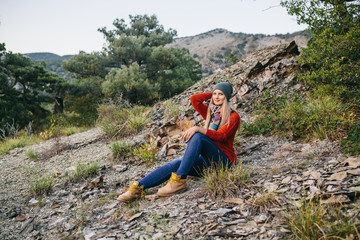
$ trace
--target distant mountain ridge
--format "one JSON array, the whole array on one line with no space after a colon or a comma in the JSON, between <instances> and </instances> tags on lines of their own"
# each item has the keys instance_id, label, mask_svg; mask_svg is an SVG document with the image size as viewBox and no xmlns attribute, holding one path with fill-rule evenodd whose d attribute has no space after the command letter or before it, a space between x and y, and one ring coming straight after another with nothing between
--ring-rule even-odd
<instances>
[{"instance_id":1,"label":"distant mountain ridge","mask_svg":"<svg viewBox=\"0 0 360 240\"><path fill-rule=\"evenodd\" d=\"M204 76L210 75L220 69L224 69L234 63L225 61L230 52L239 59L252 52L267 47L284 43L288 43L294 40L300 48L306 47L306 45L310 35L308 31L302 31L289 34L276 34L274 35L258 34L234 33L224 29L219 28L193 36L179 38L175 38L173 43L167 45L167 47L175 47L188 49L193 57L202 64ZM71 78L66 70L62 69L61 65L62 61L70 59L73 55L68 55L60 56L56 54L48 52L38 52L34 53L28 53L23 55L30 57L34 61L44 61L47 69L66 79L71 80Z\"/></svg>"},{"instance_id":2,"label":"distant mountain ridge","mask_svg":"<svg viewBox=\"0 0 360 240\"><path fill-rule=\"evenodd\" d=\"M30 53L22 54L28 57L34 61L44 61L46 65L46 69L69 81L71 80L71 77L69 76L69 72L62 68L61 65L64 60L69 60L73 55L65 55L61 56L53 53L47 52L37 52L33 53Z\"/></svg>"},{"instance_id":3,"label":"distant mountain ridge","mask_svg":"<svg viewBox=\"0 0 360 240\"><path fill-rule=\"evenodd\" d=\"M258 34L234 33L224 29L219 28L193 36L178 38L172 43L167 45L169 47L187 48L192 56L201 63L205 75L210 75L219 69L224 69L232 65L233 63L226 63L226 58L229 54L229 51L239 59L250 53L267 47L284 43L289 43L294 40L300 48L305 48L310 35L308 31L301 31L290 34L276 34L274 35Z\"/></svg>"}]
</instances>

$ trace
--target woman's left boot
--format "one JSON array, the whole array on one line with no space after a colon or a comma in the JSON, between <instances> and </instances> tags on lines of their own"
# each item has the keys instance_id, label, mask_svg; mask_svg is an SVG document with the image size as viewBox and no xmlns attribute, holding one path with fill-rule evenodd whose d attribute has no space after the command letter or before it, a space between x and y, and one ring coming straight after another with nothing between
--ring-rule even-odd
<instances>
[{"instance_id":1,"label":"woman's left boot","mask_svg":"<svg viewBox=\"0 0 360 240\"><path fill-rule=\"evenodd\" d=\"M187 188L186 179L181 179L181 176L177 175L175 174L177 173L172 173L172 174L168 183L163 187L158 190L158 194L157 195L164 197L173 195L173 194L182 192L186 190Z\"/></svg>"}]
</instances>

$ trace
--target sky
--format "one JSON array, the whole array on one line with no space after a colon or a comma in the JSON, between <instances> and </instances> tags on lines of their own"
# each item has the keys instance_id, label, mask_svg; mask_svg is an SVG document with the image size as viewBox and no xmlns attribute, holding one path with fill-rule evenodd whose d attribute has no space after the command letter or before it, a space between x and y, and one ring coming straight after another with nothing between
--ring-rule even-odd
<instances>
[{"instance_id":1,"label":"sky","mask_svg":"<svg viewBox=\"0 0 360 240\"><path fill-rule=\"evenodd\" d=\"M177 37L194 36L218 28L226 29L232 32L272 34L278 33L283 34L304 30L306 26L297 24L295 17L287 14L286 9L280 6L280 0L163 0L25 0L0 0L0 43L5 43L6 50L15 53L50 52L60 55L75 54L84 51L89 53L102 50L106 43L102 33L98 32L99 28L105 27L109 30L114 28L112 24L115 19L124 19L127 24L129 20L129 15L156 15L159 22L166 30L171 28L177 30Z\"/></svg>"}]
</instances>

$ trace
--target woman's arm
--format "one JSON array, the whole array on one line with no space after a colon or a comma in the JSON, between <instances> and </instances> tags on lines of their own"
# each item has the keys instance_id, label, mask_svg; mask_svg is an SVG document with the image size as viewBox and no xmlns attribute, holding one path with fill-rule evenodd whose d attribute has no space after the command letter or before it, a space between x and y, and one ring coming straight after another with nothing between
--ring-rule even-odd
<instances>
[{"instance_id":1,"label":"woman's arm","mask_svg":"<svg viewBox=\"0 0 360 240\"><path fill-rule=\"evenodd\" d=\"M205 101L206 101L212 97L212 92L207 92L205 93L201 93L192 95L190 98L190 100L195 110L205 119L206 119L207 111L208 106L202 103Z\"/></svg>"},{"instance_id":2,"label":"woman's arm","mask_svg":"<svg viewBox=\"0 0 360 240\"><path fill-rule=\"evenodd\" d=\"M184 132L183 133L181 137L181 140L185 140L183 141L188 142L191 138L196 132L199 132L205 135L207 130L204 128L196 126L192 127Z\"/></svg>"}]
</instances>

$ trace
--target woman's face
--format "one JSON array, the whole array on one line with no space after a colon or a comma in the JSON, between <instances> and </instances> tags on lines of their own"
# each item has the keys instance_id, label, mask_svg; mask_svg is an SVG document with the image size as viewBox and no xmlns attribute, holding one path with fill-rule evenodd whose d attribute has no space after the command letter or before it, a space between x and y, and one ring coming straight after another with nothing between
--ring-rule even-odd
<instances>
[{"instance_id":1,"label":"woman's face","mask_svg":"<svg viewBox=\"0 0 360 240\"><path fill-rule=\"evenodd\" d=\"M221 106L224 102L226 97L224 93L220 90L217 89L213 91L212 97L213 103L217 106Z\"/></svg>"}]
</instances>

